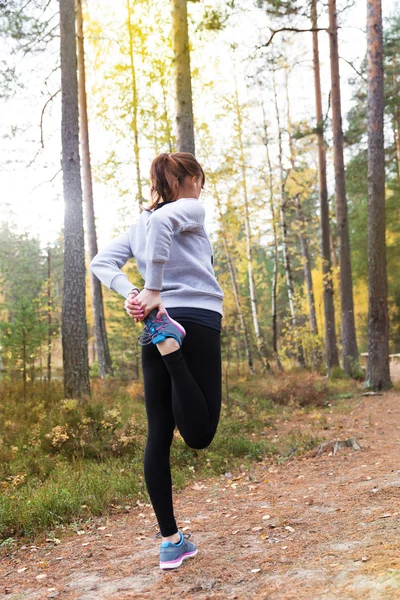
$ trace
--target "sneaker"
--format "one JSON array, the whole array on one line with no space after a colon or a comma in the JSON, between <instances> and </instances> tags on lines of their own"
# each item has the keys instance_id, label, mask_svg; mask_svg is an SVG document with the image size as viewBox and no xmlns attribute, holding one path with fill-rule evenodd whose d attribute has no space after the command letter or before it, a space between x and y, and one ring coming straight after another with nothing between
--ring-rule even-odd
<instances>
[{"instance_id":1,"label":"sneaker","mask_svg":"<svg viewBox=\"0 0 400 600\"><path fill-rule=\"evenodd\" d=\"M139 345L145 345L151 343L156 344L164 340L168 337L173 337L178 343L180 347L186 334L185 330L181 324L174 320L166 313L157 318L158 310L156 307L147 316L144 320L144 330L141 336L139 336Z\"/></svg>"},{"instance_id":2,"label":"sneaker","mask_svg":"<svg viewBox=\"0 0 400 600\"><path fill-rule=\"evenodd\" d=\"M180 542L176 543L170 542L162 542L160 548L160 569L171 569L179 567L185 559L195 556L198 551L195 545L187 540L191 535L190 533L183 534L179 530L180 538ZM161 532L157 533L154 539L161 537Z\"/></svg>"}]
</instances>

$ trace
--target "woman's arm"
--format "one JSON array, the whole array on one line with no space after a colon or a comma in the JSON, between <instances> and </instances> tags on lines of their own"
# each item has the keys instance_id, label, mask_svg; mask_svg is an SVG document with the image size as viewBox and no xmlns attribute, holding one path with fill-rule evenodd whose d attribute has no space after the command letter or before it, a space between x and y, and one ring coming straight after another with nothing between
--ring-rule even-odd
<instances>
[{"instance_id":1,"label":"woman's arm","mask_svg":"<svg viewBox=\"0 0 400 600\"><path fill-rule=\"evenodd\" d=\"M90 264L91 270L102 283L112 290L117 292L126 298L135 286L130 281L126 275L121 270L128 260L133 257L128 231L116 238L96 255L92 260Z\"/></svg>"}]
</instances>

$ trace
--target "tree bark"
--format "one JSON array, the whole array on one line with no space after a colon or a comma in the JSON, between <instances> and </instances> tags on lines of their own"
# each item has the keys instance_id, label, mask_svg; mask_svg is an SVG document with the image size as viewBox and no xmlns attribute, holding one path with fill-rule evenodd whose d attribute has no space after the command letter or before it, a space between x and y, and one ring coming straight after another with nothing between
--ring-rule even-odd
<instances>
[{"instance_id":1,"label":"tree bark","mask_svg":"<svg viewBox=\"0 0 400 600\"><path fill-rule=\"evenodd\" d=\"M389 324L387 290L387 273L385 231L386 226L385 211L385 167L384 144L384 89L383 66L382 14L381 0L367 0L367 54L368 88L367 96L368 104L368 265L369 287L369 336L366 387L373 390L382 390L391 387L389 364Z\"/></svg>"},{"instance_id":2,"label":"tree bark","mask_svg":"<svg viewBox=\"0 0 400 600\"><path fill-rule=\"evenodd\" d=\"M351 375L357 374L359 370L358 353L355 324L351 262L345 175L343 149L343 139L341 105L338 41L338 28L337 23L336 0L329 0L329 31L331 78L332 117L333 139L335 182L337 232L339 241L340 281L341 306L342 312L342 339L343 369L346 374Z\"/></svg>"},{"instance_id":3,"label":"tree bark","mask_svg":"<svg viewBox=\"0 0 400 600\"><path fill-rule=\"evenodd\" d=\"M240 108L236 77L235 74L235 107L237 122L237 128L239 148L239 158L242 177L243 200L244 204L243 209L245 230L246 246L247 261L249 284L249 291L253 323L257 346L259 357L265 371L270 369L267 347L260 328L258 316L256 290L254 278L252 250L252 237L251 230L247 184L246 162L245 160L243 138L242 117Z\"/></svg>"},{"instance_id":4,"label":"tree bark","mask_svg":"<svg viewBox=\"0 0 400 600\"><path fill-rule=\"evenodd\" d=\"M324 132L320 72L319 49L318 35L317 0L312 0L311 12L312 28L316 30L312 32L313 52L313 62L317 127L318 157L319 198L320 206L320 224L322 268L325 330L325 344L326 366L328 375L333 367L338 367L339 363L336 337L335 312L333 294L333 284L330 245L329 205L327 183L326 150Z\"/></svg>"},{"instance_id":5,"label":"tree bark","mask_svg":"<svg viewBox=\"0 0 400 600\"><path fill-rule=\"evenodd\" d=\"M82 0L76 0L77 38L77 53L79 80L78 81L80 128L82 160L83 180L84 184L83 193L85 209L89 261L93 259L98 252L93 193L90 153L86 87L85 62L82 7ZM93 313L100 378L104 378L108 374L112 374L112 363L106 329L101 281L92 273L90 274Z\"/></svg>"},{"instance_id":6,"label":"tree bark","mask_svg":"<svg viewBox=\"0 0 400 600\"><path fill-rule=\"evenodd\" d=\"M137 188L137 199L140 211L143 210L145 203L143 192L141 179L140 158L139 133L138 126L138 109L139 103L138 99L136 71L134 57L133 37L131 19L131 13L130 0L127 0L127 7L128 19L127 23L129 40L129 52L131 76L132 104L132 120L131 127L134 138L134 151Z\"/></svg>"},{"instance_id":7,"label":"tree bark","mask_svg":"<svg viewBox=\"0 0 400 600\"><path fill-rule=\"evenodd\" d=\"M190 59L187 10L187 0L172 0L172 32L175 69L176 99L177 150L181 152L189 152L195 155L195 146L191 80Z\"/></svg>"},{"instance_id":8,"label":"tree bark","mask_svg":"<svg viewBox=\"0 0 400 600\"><path fill-rule=\"evenodd\" d=\"M60 43L61 65L62 115L61 133L62 137L62 160L64 203L64 280L62 310L62 338L64 377L64 396L81 399L90 392L88 356L88 342L85 300L85 263L81 181L79 147L79 124L75 19L75 0L61 0L60 5Z\"/></svg>"}]
</instances>

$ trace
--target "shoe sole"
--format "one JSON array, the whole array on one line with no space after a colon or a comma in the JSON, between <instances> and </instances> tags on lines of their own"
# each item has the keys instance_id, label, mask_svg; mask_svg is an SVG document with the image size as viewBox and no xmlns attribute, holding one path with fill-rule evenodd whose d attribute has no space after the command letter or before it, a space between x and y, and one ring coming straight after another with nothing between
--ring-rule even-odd
<instances>
[{"instance_id":1,"label":"shoe sole","mask_svg":"<svg viewBox=\"0 0 400 600\"><path fill-rule=\"evenodd\" d=\"M170 317L168 313L166 311L166 315L169 321L185 336L186 334L186 332L182 325Z\"/></svg>"},{"instance_id":2,"label":"shoe sole","mask_svg":"<svg viewBox=\"0 0 400 600\"><path fill-rule=\"evenodd\" d=\"M175 561L160 561L160 568L163 569L171 569L176 568L182 565L183 560L193 557L197 554L198 550L197 548L196 550L182 554L179 558L174 560Z\"/></svg>"}]
</instances>

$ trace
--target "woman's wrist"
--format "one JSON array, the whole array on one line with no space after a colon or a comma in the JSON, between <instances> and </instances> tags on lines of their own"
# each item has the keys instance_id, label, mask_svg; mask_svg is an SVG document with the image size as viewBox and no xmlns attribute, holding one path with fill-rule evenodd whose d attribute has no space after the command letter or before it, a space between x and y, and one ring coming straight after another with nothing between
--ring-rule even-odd
<instances>
[{"instance_id":1,"label":"woman's wrist","mask_svg":"<svg viewBox=\"0 0 400 600\"><path fill-rule=\"evenodd\" d=\"M160 294L160 290L156 290L147 288L143 288L147 291L151 292L151 293L156 295L159 294Z\"/></svg>"}]
</instances>

